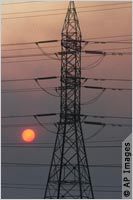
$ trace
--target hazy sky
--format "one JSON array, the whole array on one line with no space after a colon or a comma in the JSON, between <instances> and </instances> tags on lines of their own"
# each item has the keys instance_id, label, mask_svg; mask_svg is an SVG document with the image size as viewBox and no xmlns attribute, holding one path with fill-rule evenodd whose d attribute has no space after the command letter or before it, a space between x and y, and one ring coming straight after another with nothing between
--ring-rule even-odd
<instances>
[{"instance_id":1,"label":"hazy sky","mask_svg":"<svg viewBox=\"0 0 133 200\"><path fill-rule=\"evenodd\" d=\"M60 76L60 61L50 59L46 56L35 56L41 54L40 50L33 44L24 45L23 43L30 43L45 40L61 40L61 32L64 20L68 2L41 2L25 3L9 4L3 1L2 12L2 44L6 44L21 43L21 45L2 45L2 80L13 79L33 78L47 76ZM77 9L83 39L98 41L117 41L117 43L105 44L89 44L84 48L87 50L104 50L114 52L131 52L131 15L131 4L120 4L126 2L114 1L102 2L99 1L95 2L76 2L76 7L81 7ZM46 148L48 143L54 143L56 134L52 134L39 126L35 127L33 126L11 127L7 126L2 128L2 163L29 163L36 164L41 163L50 164L52 153L52 148ZM42 199L48 174L49 166L38 167L14 166L9 165L2 165L2 198L33 198ZM59 114L60 100L61 99L47 95L44 91L39 92L6 93L2 93L2 116L15 115L28 115L54 112ZM121 147L114 147L99 148L95 146L106 146L112 145L121 146L121 142L111 142L114 140L123 140L131 132L131 128L105 127L102 131L90 140L85 140L87 146L94 146L93 148L87 148L88 163L96 165L121 164ZM81 113L85 114L89 114L113 116L124 116L131 117L131 91L106 91L95 103L82 106ZM121 168L114 168L90 167L90 169L95 198L121 198ZM82 76L86 77L126 79L131 80L131 56L106 56L101 63L92 69L82 70ZM42 143L43 148L34 148L14 147L15 145L20 146L22 142L24 146L29 146L33 144L24 144L21 138L22 130L29 127L33 128L36 132L36 138L34 143ZM2 82L2 91L8 90L34 88L39 88L34 81L17 82ZM85 85L131 88L131 82L110 81L102 82L89 80ZM2 119L2 125L17 124L32 124L37 122L33 117L26 118ZM82 88L81 99L83 103L96 97L101 92ZM51 44L43 44L46 53L55 53L60 51L60 42ZM83 54L82 61L82 69L94 62L99 58L95 56L91 57L87 54ZM92 135L99 127L83 125L84 137L86 138ZM43 87L52 87L59 86L59 79L55 80L48 80L40 82ZM106 122L123 123L131 123L131 120L113 119L106 119ZM44 122L57 122L60 118L58 117L49 117L41 119ZM55 126L46 126L51 130L56 131ZM112 141L110 142L100 142L92 143L92 141L101 141ZM54 94L57 93L53 90L49 90ZM23 57L23 55L30 55L30 57ZM104 121L104 119L97 119L97 121ZM13 147L7 147L7 145L13 145ZM34 187L40 189L30 189Z\"/></svg>"}]
</instances>

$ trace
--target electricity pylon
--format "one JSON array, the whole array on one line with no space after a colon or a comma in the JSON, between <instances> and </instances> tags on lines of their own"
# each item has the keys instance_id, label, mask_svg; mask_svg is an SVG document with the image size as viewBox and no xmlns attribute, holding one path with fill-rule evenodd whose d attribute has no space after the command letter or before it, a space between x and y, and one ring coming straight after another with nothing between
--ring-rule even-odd
<instances>
[{"instance_id":1,"label":"electricity pylon","mask_svg":"<svg viewBox=\"0 0 133 200\"><path fill-rule=\"evenodd\" d=\"M58 124L58 129L54 148L48 179L46 188L44 198L51 199L51 198L58 199L71 199L80 198L78 199L88 198L89 199L94 198L90 175L87 158L84 141L83 134L80 117L80 104L81 82L81 48L82 38L78 19L76 11L74 2L70 1L65 20L62 31L61 50L61 84L60 91L61 95L60 114L60 120Z\"/></svg>"}]
</instances>

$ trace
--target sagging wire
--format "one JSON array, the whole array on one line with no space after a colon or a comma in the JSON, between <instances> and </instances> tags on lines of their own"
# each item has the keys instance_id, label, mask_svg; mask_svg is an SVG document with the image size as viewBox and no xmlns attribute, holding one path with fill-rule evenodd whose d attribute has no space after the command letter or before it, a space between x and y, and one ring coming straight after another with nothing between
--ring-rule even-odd
<instances>
[{"instance_id":1,"label":"sagging wire","mask_svg":"<svg viewBox=\"0 0 133 200\"><path fill-rule=\"evenodd\" d=\"M47 128L46 129L46 125L45 127L44 124L40 122L37 116L35 115L34 114L34 118L41 127L47 131L53 134L56 134L56 132L51 130Z\"/></svg>"},{"instance_id":2,"label":"sagging wire","mask_svg":"<svg viewBox=\"0 0 133 200\"><path fill-rule=\"evenodd\" d=\"M27 127L31 126L29 127L35 126L39 126L39 124L38 123L34 123L30 124L26 123L28 124L3 124L2 123L1 128L10 128L8 127L12 128L16 127L20 127L29 126ZM53 123L42 123L46 125L51 125L52 127Z\"/></svg>"},{"instance_id":3,"label":"sagging wire","mask_svg":"<svg viewBox=\"0 0 133 200\"><path fill-rule=\"evenodd\" d=\"M95 131L97 132L95 132L90 136L86 138L85 137L85 141L90 139L94 137L100 133L105 127L107 125L102 125L102 127L101 127L97 130Z\"/></svg>"},{"instance_id":4,"label":"sagging wire","mask_svg":"<svg viewBox=\"0 0 133 200\"><path fill-rule=\"evenodd\" d=\"M88 78L84 78L81 84L81 88L88 80Z\"/></svg>"},{"instance_id":5,"label":"sagging wire","mask_svg":"<svg viewBox=\"0 0 133 200\"><path fill-rule=\"evenodd\" d=\"M92 69L96 67L98 66L96 65L98 65L103 61L104 57L104 55L101 55L103 56L99 56L101 57L99 58L94 62L90 64L86 67L82 68L82 70L85 70Z\"/></svg>"},{"instance_id":6,"label":"sagging wire","mask_svg":"<svg viewBox=\"0 0 133 200\"><path fill-rule=\"evenodd\" d=\"M57 93L60 97L61 93L58 87L55 87L56 94Z\"/></svg>"},{"instance_id":7,"label":"sagging wire","mask_svg":"<svg viewBox=\"0 0 133 200\"><path fill-rule=\"evenodd\" d=\"M106 89L103 89L97 96L92 99L87 101L83 103L81 103L82 106L86 106L85 105L94 103L102 96Z\"/></svg>"},{"instance_id":8,"label":"sagging wire","mask_svg":"<svg viewBox=\"0 0 133 200\"><path fill-rule=\"evenodd\" d=\"M60 61L60 59L58 58L56 58L50 55L53 55L53 53L51 54L46 53L39 45L37 41L36 43L35 43L38 48L42 53L44 55L54 60L56 60ZM55 55L56 55L56 54L55 53Z\"/></svg>"},{"instance_id":9,"label":"sagging wire","mask_svg":"<svg viewBox=\"0 0 133 200\"><path fill-rule=\"evenodd\" d=\"M82 50L87 46L89 42L87 41L85 41L83 47L82 45Z\"/></svg>"},{"instance_id":10,"label":"sagging wire","mask_svg":"<svg viewBox=\"0 0 133 200\"><path fill-rule=\"evenodd\" d=\"M80 117L81 123L85 123L84 122L88 116L84 115L83 114L82 119Z\"/></svg>"},{"instance_id":11,"label":"sagging wire","mask_svg":"<svg viewBox=\"0 0 133 200\"><path fill-rule=\"evenodd\" d=\"M41 89L37 88L28 88L26 89L21 89L7 90L2 90L1 93L13 93L26 92L32 92L43 91Z\"/></svg>"},{"instance_id":12,"label":"sagging wire","mask_svg":"<svg viewBox=\"0 0 133 200\"><path fill-rule=\"evenodd\" d=\"M41 86L41 85L38 80L39 79L35 79L36 84L38 85L40 89L41 89L46 93L54 97L59 97L61 96L57 95L51 93Z\"/></svg>"}]
</instances>

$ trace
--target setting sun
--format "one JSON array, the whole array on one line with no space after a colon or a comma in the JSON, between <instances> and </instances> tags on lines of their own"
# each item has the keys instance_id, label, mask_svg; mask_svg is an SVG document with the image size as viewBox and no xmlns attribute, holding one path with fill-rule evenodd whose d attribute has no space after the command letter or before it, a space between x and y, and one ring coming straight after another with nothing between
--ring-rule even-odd
<instances>
[{"instance_id":1,"label":"setting sun","mask_svg":"<svg viewBox=\"0 0 133 200\"><path fill-rule=\"evenodd\" d=\"M35 138L35 131L31 129L25 129L22 133L22 139L26 142L32 142Z\"/></svg>"}]
</instances>

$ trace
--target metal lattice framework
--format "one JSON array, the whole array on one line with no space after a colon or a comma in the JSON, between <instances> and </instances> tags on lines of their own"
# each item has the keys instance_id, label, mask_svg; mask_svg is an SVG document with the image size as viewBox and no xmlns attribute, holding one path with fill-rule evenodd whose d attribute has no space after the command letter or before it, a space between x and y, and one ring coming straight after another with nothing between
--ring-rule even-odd
<instances>
[{"instance_id":1,"label":"metal lattice framework","mask_svg":"<svg viewBox=\"0 0 133 200\"><path fill-rule=\"evenodd\" d=\"M78 199L87 198L94 198L93 193L90 176L83 136L83 134L80 119L80 100L81 78L81 44L82 38L78 19L75 7L74 2L70 1L67 13L62 31L61 49L61 86L60 90L61 96L60 121L58 125L58 130L55 143L48 179L44 197L49 199L53 198L58 199L71 199L80 198Z\"/></svg>"}]
</instances>

